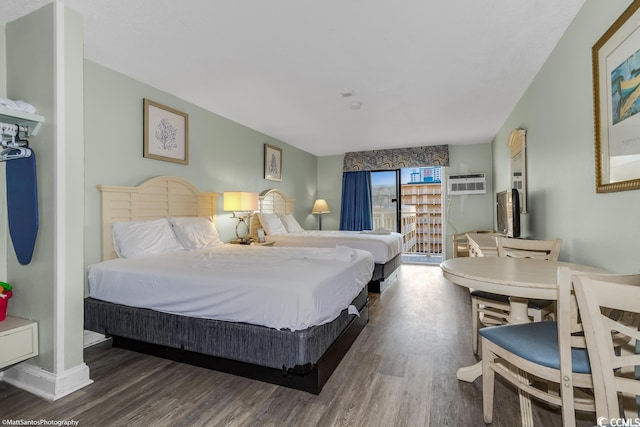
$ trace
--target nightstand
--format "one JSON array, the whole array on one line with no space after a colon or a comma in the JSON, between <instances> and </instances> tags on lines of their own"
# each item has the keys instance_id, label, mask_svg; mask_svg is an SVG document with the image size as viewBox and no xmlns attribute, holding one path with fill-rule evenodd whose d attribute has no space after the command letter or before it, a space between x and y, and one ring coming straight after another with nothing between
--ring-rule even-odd
<instances>
[{"instance_id":1,"label":"nightstand","mask_svg":"<svg viewBox=\"0 0 640 427\"><path fill-rule=\"evenodd\" d=\"M0 321L0 368L8 366L28 359L38 355L38 326L37 322L24 319L12 316L6 316L6 320Z\"/></svg>"}]
</instances>

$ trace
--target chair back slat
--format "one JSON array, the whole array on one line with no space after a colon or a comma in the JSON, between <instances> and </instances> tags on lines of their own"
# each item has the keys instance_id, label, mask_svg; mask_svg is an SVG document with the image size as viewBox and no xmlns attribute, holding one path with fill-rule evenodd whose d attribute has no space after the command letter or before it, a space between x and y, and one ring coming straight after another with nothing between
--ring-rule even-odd
<instances>
[{"instance_id":1,"label":"chair back slat","mask_svg":"<svg viewBox=\"0 0 640 427\"><path fill-rule=\"evenodd\" d=\"M562 244L562 239L544 240L537 240L517 239L498 236L497 241L498 256L506 257L529 258L557 261L559 256L560 251Z\"/></svg>"},{"instance_id":2,"label":"chair back slat","mask_svg":"<svg viewBox=\"0 0 640 427\"><path fill-rule=\"evenodd\" d=\"M575 424L574 394L573 375L572 356L571 347L586 348L586 341L580 336L571 335L577 332L582 332L582 327L578 321L579 319L577 307L573 293L572 278L574 271L567 267L560 267L557 274L558 280L558 294L556 310L556 317L558 333L558 343L560 367L560 377L562 382L561 389L562 412L563 426Z\"/></svg>"},{"instance_id":3,"label":"chair back slat","mask_svg":"<svg viewBox=\"0 0 640 427\"><path fill-rule=\"evenodd\" d=\"M635 370L640 364L640 333L639 329L640 309L640 275L595 275L577 274L573 279L576 296L584 329L593 378L597 415L609 418L619 418L623 412L620 409L620 398L626 395L632 395L634 400L636 395L640 395L640 379L636 377Z\"/></svg>"}]
</instances>

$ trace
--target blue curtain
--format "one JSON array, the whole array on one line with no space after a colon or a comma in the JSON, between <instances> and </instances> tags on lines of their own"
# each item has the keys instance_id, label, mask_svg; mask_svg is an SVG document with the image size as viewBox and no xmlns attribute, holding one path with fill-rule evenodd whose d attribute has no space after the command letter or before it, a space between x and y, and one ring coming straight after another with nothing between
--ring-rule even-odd
<instances>
[{"instance_id":1,"label":"blue curtain","mask_svg":"<svg viewBox=\"0 0 640 427\"><path fill-rule=\"evenodd\" d=\"M348 230L352 231L371 230L373 222L372 215L371 173L367 171L361 171L357 172L343 172L342 197L341 207L340 230Z\"/></svg>"}]
</instances>

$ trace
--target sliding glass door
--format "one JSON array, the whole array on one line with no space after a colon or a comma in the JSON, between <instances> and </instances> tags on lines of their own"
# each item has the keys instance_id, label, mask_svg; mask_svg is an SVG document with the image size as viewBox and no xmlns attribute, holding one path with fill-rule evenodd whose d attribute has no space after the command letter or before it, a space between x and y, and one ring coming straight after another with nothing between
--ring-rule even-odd
<instances>
[{"instance_id":1,"label":"sliding glass door","mask_svg":"<svg viewBox=\"0 0 640 427\"><path fill-rule=\"evenodd\" d=\"M443 253L443 229L444 219L442 177L443 170L439 167L418 167L387 171L377 171L371 172L373 227L377 229L383 228L388 230L400 232L403 236L403 251L407 254L419 255L431 262L439 262Z\"/></svg>"},{"instance_id":2,"label":"sliding glass door","mask_svg":"<svg viewBox=\"0 0 640 427\"><path fill-rule=\"evenodd\" d=\"M415 168L402 169L401 186L403 233L405 237L405 252L421 254L434 259L443 255L443 228L444 220L442 176L442 167L422 167Z\"/></svg>"},{"instance_id":3,"label":"sliding glass door","mask_svg":"<svg viewBox=\"0 0 640 427\"><path fill-rule=\"evenodd\" d=\"M399 186L399 170L391 171L376 171L371 173L372 203L373 223L374 229L386 229L392 231L399 231L399 206L398 202Z\"/></svg>"}]
</instances>

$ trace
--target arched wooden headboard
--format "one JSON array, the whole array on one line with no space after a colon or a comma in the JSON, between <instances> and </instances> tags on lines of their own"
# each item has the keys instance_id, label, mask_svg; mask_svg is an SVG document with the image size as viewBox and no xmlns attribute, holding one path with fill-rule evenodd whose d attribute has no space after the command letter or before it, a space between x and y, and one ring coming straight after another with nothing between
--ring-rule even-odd
<instances>
[{"instance_id":1,"label":"arched wooden headboard","mask_svg":"<svg viewBox=\"0 0 640 427\"><path fill-rule=\"evenodd\" d=\"M281 190L275 189L269 189L261 193L259 197L259 211L265 213L292 214L294 210L295 200L294 198L288 198Z\"/></svg>"},{"instance_id":2,"label":"arched wooden headboard","mask_svg":"<svg viewBox=\"0 0 640 427\"><path fill-rule=\"evenodd\" d=\"M275 189L270 189L262 192L259 197L259 212L264 213L291 214L294 212L295 198L288 198L281 190ZM252 215L250 222L250 228L249 235L255 239L257 236L257 229L262 227L259 219L257 215Z\"/></svg>"},{"instance_id":3,"label":"arched wooden headboard","mask_svg":"<svg viewBox=\"0 0 640 427\"><path fill-rule=\"evenodd\" d=\"M148 180L135 187L97 185L101 193L102 209L102 260L117 258L113 245L112 232L113 223L120 221L160 219L169 216L190 216L211 218L215 224L216 218L216 200L220 193L202 192L190 182L182 178L174 176L159 176Z\"/></svg>"}]
</instances>

